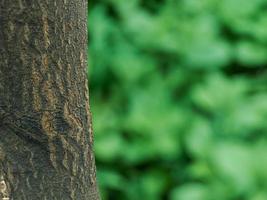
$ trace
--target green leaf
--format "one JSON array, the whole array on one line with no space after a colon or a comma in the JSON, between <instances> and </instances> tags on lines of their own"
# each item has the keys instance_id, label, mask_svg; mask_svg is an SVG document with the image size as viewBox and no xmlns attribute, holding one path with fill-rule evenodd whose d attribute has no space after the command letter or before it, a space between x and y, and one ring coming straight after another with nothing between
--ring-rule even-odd
<instances>
[{"instance_id":1,"label":"green leaf","mask_svg":"<svg viewBox=\"0 0 267 200\"><path fill-rule=\"evenodd\" d=\"M170 196L170 200L208 200L209 198L209 188L204 185L196 183L189 183L174 189L171 193Z\"/></svg>"}]
</instances>

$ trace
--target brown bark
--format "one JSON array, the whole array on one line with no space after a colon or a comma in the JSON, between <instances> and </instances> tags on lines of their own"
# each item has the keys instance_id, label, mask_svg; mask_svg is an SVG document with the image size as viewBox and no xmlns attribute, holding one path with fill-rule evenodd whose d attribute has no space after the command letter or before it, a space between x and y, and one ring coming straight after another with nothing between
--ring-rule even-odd
<instances>
[{"instance_id":1,"label":"brown bark","mask_svg":"<svg viewBox=\"0 0 267 200\"><path fill-rule=\"evenodd\" d=\"M18 200L95 200L99 199L96 183L94 158L92 148L93 140L89 105L86 66L87 68L86 56L87 34L86 17L87 4L86 0L0 0L0 200L4 198Z\"/></svg>"}]
</instances>

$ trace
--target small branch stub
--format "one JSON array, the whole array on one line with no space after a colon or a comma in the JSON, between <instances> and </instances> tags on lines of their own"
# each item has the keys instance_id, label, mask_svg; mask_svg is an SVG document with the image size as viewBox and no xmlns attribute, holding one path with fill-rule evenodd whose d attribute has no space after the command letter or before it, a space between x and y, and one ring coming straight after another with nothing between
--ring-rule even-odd
<instances>
[{"instance_id":1,"label":"small branch stub","mask_svg":"<svg viewBox=\"0 0 267 200\"><path fill-rule=\"evenodd\" d=\"M7 186L3 176L1 176L0 179L0 200L10 200L9 197L7 189Z\"/></svg>"}]
</instances>

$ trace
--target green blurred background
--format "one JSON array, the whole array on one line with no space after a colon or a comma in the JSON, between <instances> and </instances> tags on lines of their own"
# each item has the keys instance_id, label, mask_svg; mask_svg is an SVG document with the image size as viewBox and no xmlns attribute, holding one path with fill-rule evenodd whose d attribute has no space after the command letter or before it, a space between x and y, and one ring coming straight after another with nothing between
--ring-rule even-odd
<instances>
[{"instance_id":1,"label":"green blurred background","mask_svg":"<svg viewBox=\"0 0 267 200\"><path fill-rule=\"evenodd\" d=\"M267 45L267 0L118 0L90 0L89 5L89 69L91 104L94 118L95 148L99 183L103 200L267 200Z\"/></svg>"}]
</instances>

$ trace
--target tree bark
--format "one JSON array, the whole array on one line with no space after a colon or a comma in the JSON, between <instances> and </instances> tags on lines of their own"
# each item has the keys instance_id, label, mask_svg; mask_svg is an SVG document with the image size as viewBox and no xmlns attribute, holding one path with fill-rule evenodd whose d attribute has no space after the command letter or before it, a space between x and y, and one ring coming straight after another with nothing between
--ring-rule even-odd
<instances>
[{"instance_id":1,"label":"tree bark","mask_svg":"<svg viewBox=\"0 0 267 200\"><path fill-rule=\"evenodd\" d=\"M0 0L0 199L33 200L99 200L95 174L95 165L92 147L93 141L90 110L89 105L87 75L86 71L87 65L87 25L87 0Z\"/></svg>"}]
</instances>

